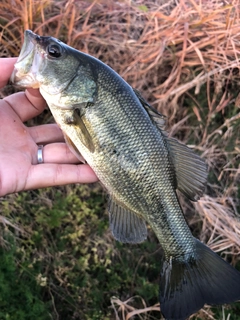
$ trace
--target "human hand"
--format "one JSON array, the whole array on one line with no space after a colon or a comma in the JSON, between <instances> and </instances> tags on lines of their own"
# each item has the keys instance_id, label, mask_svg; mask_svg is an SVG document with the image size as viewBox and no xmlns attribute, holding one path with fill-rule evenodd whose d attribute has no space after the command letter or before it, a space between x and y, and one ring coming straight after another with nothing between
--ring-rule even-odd
<instances>
[{"instance_id":1,"label":"human hand","mask_svg":"<svg viewBox=\"0 0 240 320\"><path fill-rule=\"evenodd\" d=\"M49 124L32 127L27 127L22 123L40 114L46 108L46 103L40 94L38 89L27 89L26 91L13 94L5 98L0 100L0 196L20 191L73 183L90 183L98 180L91 168L86 164L79 164L79 160L73 155L64 141L63 134L56 124ZM4 87L7 83L13 70L17 58L0 58L0 88ZM43 152L43 157L44 163L38 164L37 155L38 145L44 145Z\"/></svg>"}]
</instances>

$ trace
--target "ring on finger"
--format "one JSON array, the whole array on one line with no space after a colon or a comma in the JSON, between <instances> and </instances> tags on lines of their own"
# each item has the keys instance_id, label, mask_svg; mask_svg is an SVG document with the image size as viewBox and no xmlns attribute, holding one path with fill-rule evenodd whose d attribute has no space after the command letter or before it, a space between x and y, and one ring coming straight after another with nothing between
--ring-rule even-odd
<instances>
[{"instance_id":1,"label":"ring on finger","mask_svg":"<svg viewBox=\"0 0 240 320\"><path fill-rule=\"evenodd\" d=\"M43 145L38 145L37 156L37 163L40 164L44 162L43 157Z\"/></svg>"}]
</instances>

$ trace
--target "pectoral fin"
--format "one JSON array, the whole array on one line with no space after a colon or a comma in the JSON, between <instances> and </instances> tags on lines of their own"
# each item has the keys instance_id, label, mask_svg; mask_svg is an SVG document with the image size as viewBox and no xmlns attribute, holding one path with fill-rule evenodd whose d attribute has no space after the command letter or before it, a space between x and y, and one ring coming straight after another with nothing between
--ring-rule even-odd
<instances>
[{"instance_id":1,"label":"pectoral fin","mask_svg":"<svg viewBox=\"0 0 240 320\"><path fill-rule=\"evenodd\" d=\"M108 208L110 224L110 228L115 239L121 242L126 243L139 243L145 240L147 236L147 230L145 221L140 217L133 212L114 200L110 196L108 204Z\"/></svg>"},{"instance_id":2,"label":"pectoral fin","mask_svg":"<svg viewBox=\"0 0 240 320\"><path fill-rule=\"evenodd\" d=\"M91 136L83 120L84 114L83 116L79 115L79 112L77 108L74 111L69 113L65 112L65 123L73 127L76 135L84 145L90 152L94 152L95 147L94 146ZM77 150L78 153L78 149L76 147L74 142L68 136L66 139L67 143L71 146L69 147Z\"/></svg>"},{"instance_id":3,"label":"pectoral fin","mask_svg":"<svg viewBox=\"0 0 240 320\"><path fill-rule=\"evenodd\" d=\"M77 148L71 139L65 134L64 133L64 137L67 144L72 153L83 163L85 163L86 162L84 158L82 156Z\"/></svg>"},{"instance_id":4,"label":"pectoral fin","mask_svg":"<svg viewBox=\"0 0 240 320\"><path fill-rule=\"evenodd\" d=\"M83 144L87 147L90 152L94 152L95 147L94 146L92 139L88 130L83 121L82 117L77 114L75 115L76 121L75 128L80 137Z\"/></svg>"}]
</instances>

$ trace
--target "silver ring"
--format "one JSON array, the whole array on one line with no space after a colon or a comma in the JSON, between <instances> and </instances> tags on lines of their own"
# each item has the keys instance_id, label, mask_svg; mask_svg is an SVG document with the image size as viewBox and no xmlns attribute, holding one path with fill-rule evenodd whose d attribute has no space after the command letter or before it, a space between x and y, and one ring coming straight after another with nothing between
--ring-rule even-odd
<instances>
[{"instance_id":1,"label":"silver ring","mask_svg":"<svg viewBox=\"0 0 240 320\"><path fill-rule=\"evenodd\" d=\"M43 145L39 145L38 148L37 154L37 158L38 164L44 163L43 162Z\"/></svg>"}]
</instances>

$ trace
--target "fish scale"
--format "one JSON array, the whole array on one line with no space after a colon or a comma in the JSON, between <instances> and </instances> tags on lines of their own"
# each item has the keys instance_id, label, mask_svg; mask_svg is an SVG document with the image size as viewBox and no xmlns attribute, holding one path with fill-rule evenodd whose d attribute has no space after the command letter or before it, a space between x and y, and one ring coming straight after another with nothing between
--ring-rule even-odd
<instances>
[{"instance_id":1,"label":"fish scale","mask_svg":"<svg viewBox=\"0 0 240 320\"><path fill-rule=\"evenodd\" d=\"M171 211L166 204L163 208L161 198L161 190L163 186L166 194L162 199L167 199L167 195L173 194L171 185L166 189L166 184L173 184L168 178L173 175L169 161L168 152L158 130L150 130L152 123L148 117L144 122L144 110L139 109L139 113L134 111L139 103L129 95L126 94L115 101L110 100L102 109L106 121L103 121L103 127L98 127L99 134L105 143L110 139L108 143L118 146L126 145L126 150L136 150L136 146L139 153L144 155L142 159L138 156L130 163L127 169L127 176L124 175L122 161L111 161L103 160L111 165L106 167L102 162L97 163L90 163L102 182L113 194L117 198L119 193L122 201L132 205L141 216L147 215L148 222L152 225L152 217L158 221L155 232L164 250L169 253L177 255L184 245L189 244L190 250L192 249L194 243L188 241L193 238L181 216L182 212L176 199L173 208L178 208L179 223L177 222L174 214L174 221L171 221L171 216L166 213ZM116 105L126 106L116 122L113 120L109 131L104 132L104 127L107 119L112 119L112 104L117 110ZM126 131L132 124L140 124L134 126L128 134L138 136L139 140L126 140ZM103 73L99 72L98 80L101 85L102 78L110 82ZM103 90L98 93L98 98L101 102L106 92ZM172 240L169 247L169 237L166 237L166 230L169 229ZM106 160L111 153L111 150L105 149ZM108 174L102 173L101 168L107 167ZM119 190L118 178L122 181L122 188ZM115 175L110 172L112 164L114 167ZM145 176L144 183L139 184L136 182L142 182L142 176ZM125 153L125 149L118 153L120 156ZM162 171L166 171L166 178L162 176ZM131 167L137 166L136 170L131 171ZM116 133L116 129L120 128L120 133ZM182 232L179 238L179 232L179 228ZM146 172L150 173L146 178ZM162 212L162 217L158 214ZM174 234L178 237L174 239ZM116 180L116 186L113 185ZM85 116L88 117L88 112ZM122 135L121 131L125 132ZM139 163L143 164L141 167ZM139 209L139 202L141 205ZM95 112L90 110L89 112Z\"/></svg>"},{"instance_id":2,"label":"fish scale","mask_svg":"<svg viewBox=\"0 0 240 320\"><path fill-rule=\"evenodd\" d=\"M166 119L147 103L138 91L134 90L112 69L97 59L74 49L52 37L41 37L28 30L25 34L23 46L11 78L13 83L26 87L39 87L41 93L47 102L54 117L64 134L66 142L74 154L82 161L82 156L95 172L108 194L108 211L111 231L116 240L128 243L139 243L147 238L146 222L150 225L157 237L164 251L163 261L160 277L160 291L159 296L161 312L167 320L183 320L201 308L205 304L220 304L229 303L240 299L240 273L192 235L183 215L176 193L176 188L193 201L197 201L203 193L207 178L207 170L205 162L189 148L168 135L164 127Z\"/></svg>"}]
</instances>

